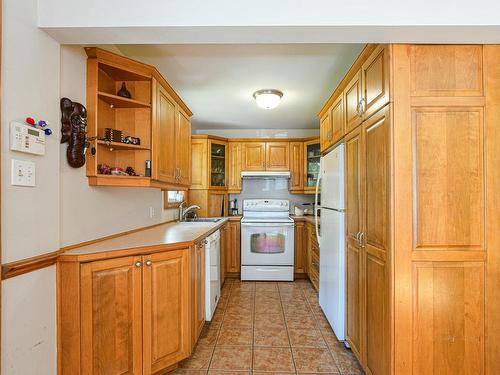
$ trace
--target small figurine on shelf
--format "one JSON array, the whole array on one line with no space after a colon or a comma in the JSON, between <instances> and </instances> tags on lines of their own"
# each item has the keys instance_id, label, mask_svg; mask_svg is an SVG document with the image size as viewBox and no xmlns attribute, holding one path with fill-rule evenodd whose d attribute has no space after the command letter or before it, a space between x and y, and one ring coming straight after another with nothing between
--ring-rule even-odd
<instances>
[{"instance_id":1,"label":"small figurine on shelf","mask_svg":"<svg viewBox=\"0 0 500 375\"><path fill-rule=\"evenodd\" d=\"M117 96L118 96L126 98L131 99L131 94L126 87L126 86L125 82L123 82L121 87L119 91L117 92Z\"/></svg>"},{"instance_id":2,"label":"small figurine on shelf","mask_svg":"<svg viewBox=\"0 0 500 375\"><path fill-rule=\"evenodd\" d=\"M128 166L125 171L126 174L130 176L138 176L134 169L130 166Z\"/></svg>"},{"instance_id":3,"label":"small figurine on shelf","mask_svg":"<svg viewBox=\"0 0 500 375\"><path fill-rule=\"evenodd\" d=\"M40 129L44 131L45 135L49 136L52 134L52 130L46 126L50 125L49 124L47 121L43 120L36 121L35 119L31 117L27 117L25 120L26 123L33 126L34 127Z\"/></svg>"},{"instance_id":4,"label":"small figurine on shelf","mask_svg":"<svg viewBox=\"0 0 500 375\"><path fill-rule=\"evenodd\" d=\"M101 174L106 175L110 175L111 173L111 167L105 164L99 164L98 167L98 173Z\"/></svg>"},{"instance_id":5,"label":"small figurine on shelf","mask_svg":"<svg viewBox=\"0 0 500 375\"><path fill-rule=\"evenodd\" d=\"M140 145L140 138L137 137L127 136L125 138L124 136L122 143L136 145Z\"/></svg>"}]
</instances>

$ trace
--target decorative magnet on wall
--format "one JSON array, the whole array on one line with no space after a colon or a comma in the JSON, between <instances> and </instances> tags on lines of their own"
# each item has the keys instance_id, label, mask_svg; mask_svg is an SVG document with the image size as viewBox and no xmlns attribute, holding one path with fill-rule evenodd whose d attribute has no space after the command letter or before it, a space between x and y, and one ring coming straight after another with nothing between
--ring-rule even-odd
<instances>
[{"instance_id":1,"label":"decorative magnet on wall","mask_svg":"<svg viewBox=\"0 0 500 375\"><path fill-rule=\"evenodd\" d=\"M117 93L118 96L127 98L131 99L131 94L126 87L126 85L124 81L120 89Z\"/></svg>"},{"instance_id":2,"label":"decorative magnet on wall","mask_svg":"<svg viewBox=\"0 0 500 375\"><path fill-rule=\"evenodd\" d=\"M82 167L85 163L85 154L89 144L89 140L87 137L87 110L81 103L73 102L67 98L61 98L60 105L62 114L61 119L62 126L61 131L62 135L61 139L61 143L68 143L67 153L67 157L69 165L74 168Z\"/></svg>"},{"instance_id":3,"label":"decorative magnet on wall","mask_svg":"<svg viewBox=\"0 0 500 375\"><path fill-rule=\"evenodd\" d=\"M36 121L35 119L31 117L27 117L25 120L26 123L33 126L34 127L43 130L46 136L47 135L48 136L52 134L52 130L46 126L50 125L49 124L47 121L43 120Z\"/></svg>"}]
</instances>

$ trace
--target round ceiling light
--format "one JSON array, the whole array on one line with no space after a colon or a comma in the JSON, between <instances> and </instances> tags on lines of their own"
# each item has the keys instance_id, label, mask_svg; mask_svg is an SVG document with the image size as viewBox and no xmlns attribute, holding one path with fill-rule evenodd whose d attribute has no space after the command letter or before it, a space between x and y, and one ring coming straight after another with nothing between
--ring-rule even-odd
<instances>
[{"instance_id":1,"label":"round ceiling light","mask_svg":"<svg viewBox=\"0 0 500 375\"><path fill-rule=\"evenodd\" d=\"M260 107L264 109L272 109L278 106L283 95L281 91L274 89L264 89L253 92L253 96L256 101L256 104Z\"/></svg>"}]
</instances>

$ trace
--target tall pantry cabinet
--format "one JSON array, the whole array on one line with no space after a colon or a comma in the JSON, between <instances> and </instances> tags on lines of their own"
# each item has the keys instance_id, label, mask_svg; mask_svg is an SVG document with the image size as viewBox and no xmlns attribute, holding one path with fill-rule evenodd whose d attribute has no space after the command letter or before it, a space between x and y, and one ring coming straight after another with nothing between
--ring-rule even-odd
<instances>
[{"instance_id":1,"label":"tall pantry cabinet","mask_svg":"<svg viewBox=\"0 0 500 375\"><path fill-rule=\"evenodd\" d=\"M500 45L368 45L319 114L322 119L342 95L345 103L346 196L347 340L367 374L500 374L500 239L497 231L500 220L500 149L500 66Z\"/></svg>"}]
</instances>

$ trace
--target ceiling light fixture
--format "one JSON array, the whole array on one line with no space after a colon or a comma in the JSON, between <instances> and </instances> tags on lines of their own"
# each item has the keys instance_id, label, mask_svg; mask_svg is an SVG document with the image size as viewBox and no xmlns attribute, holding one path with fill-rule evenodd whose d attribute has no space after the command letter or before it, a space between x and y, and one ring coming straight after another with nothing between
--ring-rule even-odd
<instances>
[{"instance_id":1,"label":"ceiling light fixture","mask_svg":"<svg viewBox=\"0 0 500 375\"><path fill-rule=\"evenodd\" d=\"M283 97L283 92L275 89L262 89L253 93L253 96L256 101L256 104L260 107L264 109L272 109L278 106L282 97Z\"/></svg>"}]
</instances>

